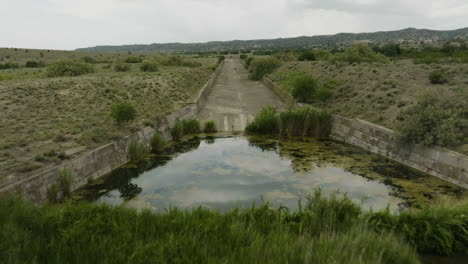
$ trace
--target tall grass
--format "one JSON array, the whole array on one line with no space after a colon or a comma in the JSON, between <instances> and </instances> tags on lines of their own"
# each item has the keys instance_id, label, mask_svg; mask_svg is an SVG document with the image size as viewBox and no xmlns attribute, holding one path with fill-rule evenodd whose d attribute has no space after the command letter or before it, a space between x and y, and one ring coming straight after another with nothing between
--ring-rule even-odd
<instances>
[{"instance_id":1,"label":"tall grass","mask_svg":"<svg viewBox=\"0 0 468 264\"><path fill-rule=\"evenodd\" d=\"M250 133L269 134L278 134L286 136L313 136L324 137L329 135L331 124L331 114L327 111L306 106L279 113L275 107L266 107L255 117L254 121L247 126L246 131Z\"/></svg>"},{"instance_id":2,"label":"tall grass","mask_svg":"<svg viewBox=\"0 0 468 264\"><path fill-rule=\"evenodd\" d=\"M37 207L25 202L11 198L0 199L0 257L3 263L202 263L420 263L414 249L399 236L389 232L378 233L366 225L360 207L345 197L335 194L328 198L318 191L310 197L307 205L299 211L291 212L286 208L272 209L267 202L258 207L253 206L246 209L234 209L227 213L220 213L201 208L190 211L184 211L172 208L164 212L137 211L123 207L112 207L100 204L73 204L69 202L60 205Z\"/></svg>"},{"instance_id":3,"label":"tall grass","mask_svg":"<svg viewBox=\"0 0 468 264\"><path fill-rule=\"evenodd\" d=\"M184 135L197 134L202 132L201 129L200 123L198 120L194 119L187 119L185 120L181 120L177 121L171 129L171 134L173 139L176 140L180 140Z\"/></svg>"},{"instance_id":4,"label":"tall grass","mask_svg":"<svg viewBox=\"0 0 468 264\"><path fill-rule=\"evenodd\" d=\"M129 148L129 157L132 162L137 162L147 158L150 152L149 147L144 144L137 141L134 141L130 143Z\"/></svg>"},{"instance_id":5,"label":"tall grass","mask_svg":"<svg viewBox=\"0 0 468 264\"><path fill-rule=\"evenodd\" d=\"M152 137L151 140L151 148L153 153L160 153L163 149L166 143L164 138L162 134L158 132L155 132Z\"/></svg>"},{"instance_id":6,"label":"tall grass","mask_svg":"<svg viewBox=\"0 0 468 264\"><path fill-rule=\"evenodd\" d=\"M203 132L206 133L213 133L217 132L216 123L213 121L207 121L204 123L204 127Z\"/></svg>"}]
</instances>

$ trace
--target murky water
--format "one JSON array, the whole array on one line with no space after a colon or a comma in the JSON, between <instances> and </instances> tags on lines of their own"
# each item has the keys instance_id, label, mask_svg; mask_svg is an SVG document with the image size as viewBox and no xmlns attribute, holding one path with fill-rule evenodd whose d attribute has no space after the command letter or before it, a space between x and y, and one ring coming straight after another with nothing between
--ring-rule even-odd
<instances>
[{"instance_id":1,"label":"murky water","mask_svg":"<svg viewBox=\"0 0 468 264\"><path fill-rule=\"evenodd\" d=\"M351 198L362 203L364 207L378 210L389 206L394 211L409 206L419 206L444 197L461 198L466 197L465 191L441 180L415 171L352 146L334 141L310 138L281 140L269 138L234 136L219 138L196 138L176 144L157 157L134 168L119 169L104 179L93 183L74 194L75 199L95 200L115 205L123 203L135 208L148 207L156 210L171 207L191 208L201 206L223 211L240 206L251 206L254 202L269 201L275 206L284 205L296 210L299 200L305 202L306 196L319 187L328 192L338 190L345 193Z\"/></svg>"}]
</instances>

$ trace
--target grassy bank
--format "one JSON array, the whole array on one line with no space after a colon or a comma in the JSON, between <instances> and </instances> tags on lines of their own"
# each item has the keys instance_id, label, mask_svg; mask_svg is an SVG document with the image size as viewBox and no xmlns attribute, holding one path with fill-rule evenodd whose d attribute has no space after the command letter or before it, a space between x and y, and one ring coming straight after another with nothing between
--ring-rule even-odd
<instances>
[{"instance_id":1,"label":"grassy bank","mask_svg":"<svg viewBox=\"0 0 468 264\"><path fill-rule=\"evenodd\" d=\"M76 52L37 50L0 49L0 63L17 63L20 68L0 70L0 109L6 118L0 119L0 180L7 176L20 176L43 166L73 157L84 151L107 143L147 125L155 125L159 118L186 105L213 74L211 66L216 66L217 58L195 58L191 56L162 56L146 54ZM113 105L123 102L132 105L136 111L135 119L124 126L117 124L110 115ZM141 66L148 61L158 64L156 72L141 70ZM40 61L39 66L33 68L25 66L28 61ZM63 67L59 67L64 60L75 63ZM67 75L82 74L76 77ZM57 77L49 76L66 75Z\"/></svg>"},{"instance_id":2,"label":"grassy bank","mask_svg":"<svg viewBox=\"0 0 468 264\"><path fill-rule=\"evenodd\" d=\"M468 243L468 204L445 206L393 215L385 211L375 213L363 211L359 206L344 196L334 193L327 197L318 189L308 200L306 206L295 212L290 212L287 208L271 209L267 203L246 209L234 209L224 214L200 208L190 211L171 209L164 212L154 213L147 211L138 212L124 207L110 207L105 205L69 203L37 207L28 203L6 198L0 200L0 258L5 263L203 263L420 263L414 247L421 252L447 254L466 251Z\"/></svg>"}]
</instances>

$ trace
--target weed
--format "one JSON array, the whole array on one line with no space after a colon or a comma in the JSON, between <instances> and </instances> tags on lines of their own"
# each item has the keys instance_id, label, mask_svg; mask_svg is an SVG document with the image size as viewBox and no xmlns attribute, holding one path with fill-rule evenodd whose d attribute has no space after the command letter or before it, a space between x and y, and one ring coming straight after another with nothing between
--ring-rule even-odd
<instances>
[{"instance_id":1,"label":"weed","mask_svg":"<svg viewBox=\"0 0 468 264\"><path fill-rule=\"evenodd\" d=\"M200 124L198 120L194 119L188 119L182 121L183 125L183 129L184 135L195 134L200 133L201 131Z\"/></svg>"},{"instance_id":2,"label":"weed","mask_svg":"<svg viewBox=\"0 0 468 264\"><path fill-rule=\"evenodd\" d=\"M115 104L113 105L111 111L111 116L114 120L114 121L120 125L124 125L127 122L134 120L136 116L136 110L131 104L123 102L125 103L121 103Z\"/></svg>"},{"instance_id":3,"label":"weed","mask_svg":"<svg viewBox=\"0 0 468 264\"><path fill-rule=\"evenodd\" d=\"M152 152L155 153L160 153L163 149L166 143L164 138L162 134L158 132L155 132L152 137L151 140L151 144Z\"/></svg>"},{"instance_id":4,"label":"weed","mask_svg":"<svg viewBox=\"0 0 468 264\"><path fill-rule=\"evenodd\" d=\"M129 157L131 162L137 162L142 160L148 157L149 152L150 152L148 147L146 144L138 142L139 141L132 141L129 146Z\"/></svg>"},{"instance_id":5,"label":"weed","mask_svg":"<svg viewBox=\"0 0 468 264\"><path fill-rule=\"evenodd\" d=\"M213 121L207 121L204 123L204 127L203 131L206 133L213 133L217 132L216 123Z\"/></svg>"},{"instance_id":6,"label":"weed","mask_svg":"<svg viewBox=\"0 0 468 264\"><path fill-rule=\"evenodd\" d=\"M174 141L175 140L179 140L183 137L184 133L184 126L182 121L177 121L171 129L171 135Z\"/></svg>"}]
</instances>

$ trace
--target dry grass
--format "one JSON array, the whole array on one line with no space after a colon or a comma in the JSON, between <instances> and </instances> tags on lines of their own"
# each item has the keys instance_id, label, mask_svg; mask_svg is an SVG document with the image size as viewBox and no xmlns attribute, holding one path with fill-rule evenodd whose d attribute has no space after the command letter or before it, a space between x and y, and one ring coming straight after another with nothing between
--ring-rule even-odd
<instances>
[{"instance_id":1,"label":"dry grass","mask_svg":"<svg viewBox=\"0 0 468 264\"><path fill-rule=\"evenodd\" d=\"M167 67L161 66L159 72L145 73L139 71L139 64L131 64L130 72L115 72L101 63L95 64L96 73L76 77L68 77L50 78L45 75L46 68L27 69L0 70L0 108L1 112L0 127L0 179L8 175L18 175L67 158L79 152L102 145L147 125L154 125L158 118L187 104L211 76L212 71L208 68L218 60L214 58L196 58L204 65L195 68L181 67ZM126 54L52 51L30 51L7 49L0 49L0 59L9 56L13 60L12 53L17 54L14 58L18 61L41 58L48 64L64 58L80 58L84 56L92 56L96 59L111 60L135 55ZM125 127L119 127L110 118L111 105L120 101L130 102L137 109L137 120ZM45 56L40 58L40 52Z\"/></svg>"},{"instance_id":2,"label":"dry grass","mask_svg":"<svg viewBox=\"0 0 468 264\"><path fill-rule=\"evenodd\" d=\"M461 100L468 103L468 64L415 64L408 60L402 60L383 64L374 64L364 63L352 65L335 65L324 61L306 62L293 61L284 63L278 70L268 76L274 82L287 89L291 89L291 84L295 77L302 73L309 74L317 78L322 82L333 80L337 82L332 88L334 95L333 99L325 103L317 103L316 107L329 107L334 113L348 117L356 117L390 128L396 128L399 114L415 103L420 95L430 89L439 88L447 94L451 94L454 100ZM428 77L431 71L442 69L448 72L449 78L449 83L444 85L437 85L431 84ZM463 153L468 153L468 137L465 143L454 149Z\"/></svg>"}]
</instances>

